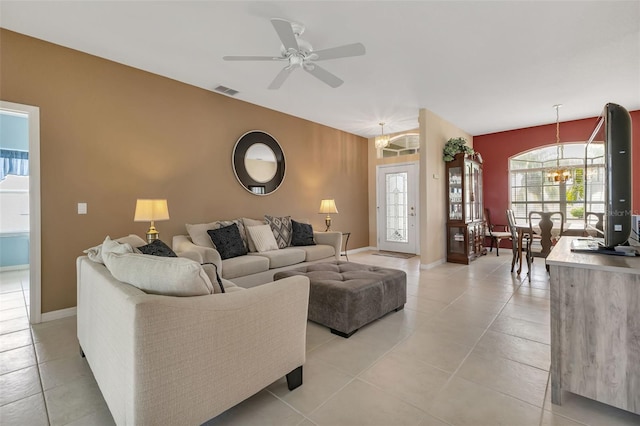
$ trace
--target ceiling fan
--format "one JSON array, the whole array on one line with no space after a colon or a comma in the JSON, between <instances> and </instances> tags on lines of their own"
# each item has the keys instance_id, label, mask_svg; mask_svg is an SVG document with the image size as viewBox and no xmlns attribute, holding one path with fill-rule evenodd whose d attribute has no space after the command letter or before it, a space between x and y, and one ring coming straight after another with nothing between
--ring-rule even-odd
<instances>
[{"instance_id":1,"label":"ceiling fan","mask_svg":"<svg viewBox=\"0 0 640 426\"><path fill-rule=\"evenodd\" d=\"M305 29L303 25L278 18L272 18L271 22L282 43L281 50L281 56L224 56L222 60L229 61L287 61L288 65L282 69L268 87L270 89L276 89L280 88L291 72L298 66L333 88L339 87L344 81L314 62L318 61L364 55L366 50L362 43L355 43L332 48L314 51L310 43L300 38Z\"/></svg>"}]
</instances>

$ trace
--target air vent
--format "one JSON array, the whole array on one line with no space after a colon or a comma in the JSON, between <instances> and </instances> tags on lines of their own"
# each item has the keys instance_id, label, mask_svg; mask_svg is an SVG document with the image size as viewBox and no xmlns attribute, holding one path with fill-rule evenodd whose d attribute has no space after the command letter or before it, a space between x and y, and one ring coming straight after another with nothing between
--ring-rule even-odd
<instances>
[{"instance_id":1,"label":"air vent","mask_svg":"<svg viewBox=\"0 0 640 426\"><path fill-rule=\"evenodd\" d=\"M220 85L216 87L215 86L214 90L229 96L235 96L238 92L239 91Z\"/></svg>"}]
</instances>

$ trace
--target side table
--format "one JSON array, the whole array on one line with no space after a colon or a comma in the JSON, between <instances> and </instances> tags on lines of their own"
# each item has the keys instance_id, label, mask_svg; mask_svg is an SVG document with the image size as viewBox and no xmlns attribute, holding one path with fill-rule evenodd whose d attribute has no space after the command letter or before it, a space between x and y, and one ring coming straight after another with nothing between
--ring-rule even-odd
<instances>
[{"instance_id":1,"label":"side table","mask_svg":"<svg viewBox=\"0 0 640 426\"><path fill-rule=\"evenodd\" d=\"M348 251L347 253L348 248L348 244L349 238L351 234L350 232L342 232L342 236L345 237L344 247L344 251L341 254L341 256L345 256L347 261L349 261L348 256Z\"/></svg>"}]
</instances>

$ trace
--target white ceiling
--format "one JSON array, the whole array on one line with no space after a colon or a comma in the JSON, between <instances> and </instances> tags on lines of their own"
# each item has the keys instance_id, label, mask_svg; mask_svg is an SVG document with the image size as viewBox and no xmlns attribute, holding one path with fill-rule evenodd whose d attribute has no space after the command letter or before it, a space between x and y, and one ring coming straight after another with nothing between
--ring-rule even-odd
<instances>
[{"instance_id":1,"label":"white ceiling","mask_svg":"<svg viewBox=\"0 0 640 426\"><path fill-rule=\"evenodd\" d=\"M384 120L386 134L418 128L418 109L426 108L473 135L555 122L554 104L563 104L560 114L561 121L598 116L606 102L616 102L631 110L640 109L640 1L382 1L296 1L292 2L198 1L109 1L44 1L0 1L0 26L19 32L210 90L221 84L239 91L236 98L369 138L380 133L379 122ZM365 44L367 55L326 61L321 65L346 82L334 90L300 69L295 71L278 91L266 89L283 65L279 62L223 62L223 55L279 55L280 42L270 22L273 16L303 23L307 29L303 36L317 50L357 42Z\"/></svg>"}]
</instances>

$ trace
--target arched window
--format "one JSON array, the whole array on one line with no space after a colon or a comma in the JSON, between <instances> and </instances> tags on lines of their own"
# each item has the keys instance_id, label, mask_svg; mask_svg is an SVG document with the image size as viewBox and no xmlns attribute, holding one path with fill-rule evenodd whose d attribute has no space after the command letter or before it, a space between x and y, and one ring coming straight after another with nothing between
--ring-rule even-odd
<instances>
[{"instance_id":1,"label":"arched window","mask_svg":"<svg viewBox=\"0 0 640 426\"><path fill-rule=\"evenodd\" d=\"M517 154L509 159L510 193L510 205L519 221L526 222L530 211L563 211L567 222L583 222L585 210L589 212L604 212L604 168L603 153L589 152L587 169L589 185L585 194L585 143L564 143L559 146L555 144L537 148ZM570 171L570 178L565 182L559 182L549 178L550 173L558 167Z\"/></svg>"},{"instance_id":2,"label":"arched window","mask_svg":"<svg viewBox=\"0 0 640 426\"><path fill-rule=\"evenodd\" d=\"M377 158L388 157L393 157L418 153L420 144L419 141L419 133L407 133L392 137L388 146L381 149Z\"/></svg>"}]
</instances>

